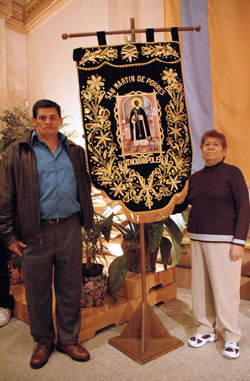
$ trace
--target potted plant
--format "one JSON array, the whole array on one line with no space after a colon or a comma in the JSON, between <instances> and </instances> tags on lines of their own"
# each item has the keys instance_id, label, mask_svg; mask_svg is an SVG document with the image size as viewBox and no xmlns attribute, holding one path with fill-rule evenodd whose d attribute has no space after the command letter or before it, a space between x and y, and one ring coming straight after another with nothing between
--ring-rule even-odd
<instances>
[{"instance_id":1,"label":"potted plant","mask_svg":"<svg viewBox=\"0 0 250 381\"><path fill-rule=\"evenodd\" d=\"M83 256L84 262L82 266L82 286L81 307L92 307L102 305L107 289L107 275L103 273L104 264L99 262L105 262L107 254L110 254L104 240L109 241L112 224L113 215L106 217L94 212L93 228L87 231L82 227L83 251Z\"/></svg>"},{"instance_id":2,"label":"potted plant","mask_svg":"<svg viewBox=\"0 0 250 381\"><path fill-rule=\"evenodd\" d=\"M181 253L181 249L180 245L183 237L182 230L183 232L186 223L187 215L186 213L181 213L177 215L173 215L162 221L144 224L145 246L145 251L146 271L155 271L155 267L158 251L160 252L161 260L166 270L171 257L171 265L174 266L178 264ZM126 277L128 271L137 272L141 272L140 244L139 229L139 225L128 221L124 222L120 220L119 222L113 220L113 226L119 231L122 236L122 242L121 246L123 250L123 255L115 258L109 267L108 288L108 294L116 300L115 292L119 291L122 286L122 282Z\"/></svg>"},{"instance_id":3,"label":"potted plant","mask_svg":"<svg viewBox=\"0 0 250 381\"><path fill-rule=\"evenodd\" d=\"M2 154L11 143L20 138L25 134L29 132L33 127L31 120L26 109L22 109L18 107L14 107L12 111L10 110L3 110L2 115L0 115L1 136L0 141L0 154Z\"/></svg>"}]
</instances>

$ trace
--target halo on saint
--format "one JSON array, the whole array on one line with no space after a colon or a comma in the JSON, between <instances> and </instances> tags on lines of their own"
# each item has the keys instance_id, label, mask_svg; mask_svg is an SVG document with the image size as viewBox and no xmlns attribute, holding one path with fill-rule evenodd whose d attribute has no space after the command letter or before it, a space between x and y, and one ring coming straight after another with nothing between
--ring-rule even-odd
<instances>
[{"instance_id":1,"label":"halo on saint","mask_svg":"<svg viewBox=\"0 0 250 381\"><path fill-rule=\"evenodd\" d=\"M132 106L135 107L136 105L135 106L135 101L138 101L139 107L142 106L142 99L138 97L133 97L131 101Z\"/></svg>"}]
</instances>

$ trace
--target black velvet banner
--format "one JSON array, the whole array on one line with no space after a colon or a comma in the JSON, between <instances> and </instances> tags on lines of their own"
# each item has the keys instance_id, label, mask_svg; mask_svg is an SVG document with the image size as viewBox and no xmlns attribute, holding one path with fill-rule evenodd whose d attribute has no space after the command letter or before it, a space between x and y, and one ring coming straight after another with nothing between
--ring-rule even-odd
<instances>
[{"instance_id":1,"label":"black velvet banner","mask_svg":"<svg viewBox=\"0 0 250 381\"><path fill-rule=\"evenodd\" d=\"M136 222L149 222L161 220L171 214L176 203L182 202L187 192L187 182L191 172L191 162L192 152L182 77L179 42L133 43L124 45L81 48L74 50L74 59L77 63L84 132L86 139L86 149L89 172L94 186L103 191L112 199L120 202L130 220Z\"/></svg>"}]
</instances>

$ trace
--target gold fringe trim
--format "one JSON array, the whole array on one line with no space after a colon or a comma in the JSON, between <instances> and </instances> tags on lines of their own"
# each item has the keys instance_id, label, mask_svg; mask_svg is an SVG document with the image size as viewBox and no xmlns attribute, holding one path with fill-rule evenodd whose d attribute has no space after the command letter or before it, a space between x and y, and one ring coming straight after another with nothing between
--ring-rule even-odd
<instances>
[{"instance_id":1,"label":"gold fringe trim","mask_svg":"<svg viewBox=\"0 0 250 381\"><path fill-rule=\"evenodd\" d=\"M169 203L163 208L152 211L134 212L127 208L124 203L119 200L115 200L119 205L121 205L122 209L128 220L134 223L149 223L161 221L169 217L172 213L176 205L183 203L187 195L188 191L189 180L187 180L183 190L179 193L174 194ZM107 197L112 201L109 197L105 192L101 190L101 193Z\"/></svg>"}]
</instances>

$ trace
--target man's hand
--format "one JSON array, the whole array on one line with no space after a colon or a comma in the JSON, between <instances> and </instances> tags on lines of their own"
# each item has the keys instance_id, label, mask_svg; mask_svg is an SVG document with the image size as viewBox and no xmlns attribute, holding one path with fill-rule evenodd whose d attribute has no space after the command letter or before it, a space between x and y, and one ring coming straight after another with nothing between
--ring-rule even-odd
<instances>
[{"instance_id":1,"label":"man's hand","mask_svg":"<svg viewBox=\"0 0 250 381\"><path fill-rule=\"evenodd\" d=\"M27 247L27 245L25 245L22 241L18 241L12 244L8 247L10 251L14 252L16 254L21 257L22 256L23 256L21 249Z\"/></svg>"},{"instance_id":2,"label":"man's hand","mask_svg":"<svg viewBox=\"0 0 250 381\"><path fill-rule=\"evenodd\" d=\"M244 252L244 247L239 245L234 245L233 243L231 249L230 253L230 257L232 261L236 261L242 258L243 258Z\"/></svg>"}]
</instances>

